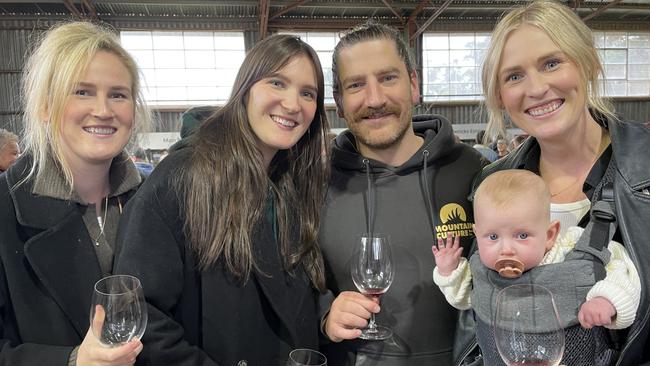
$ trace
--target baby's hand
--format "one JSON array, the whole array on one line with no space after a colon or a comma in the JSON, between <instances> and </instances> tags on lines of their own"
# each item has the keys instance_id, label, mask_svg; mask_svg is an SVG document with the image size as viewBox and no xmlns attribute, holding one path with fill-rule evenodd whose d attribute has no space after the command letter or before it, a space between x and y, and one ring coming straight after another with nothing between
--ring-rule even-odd
<instances>
[{"instance_id":1,"label":"baby's hand","mask_svg":"<svg viewBox=\"0 0 650 366\"><path fill-rule=\"evenodd\" d=\"M435 263L441 276L448 276L458 267L463 249L460 245L460 236L452 237L449 233L445 241L439 237L437 246L432 246L432 251L435 258Z\"/></svg>"},{"instance_id":2,"label":"baby's hand","mask_svg":"<svg viewBox=\"0 0 650 366\"><path fill-rule=\"evenodd\" d=\"M587 301L581 305L578 315L578 320L583 328L589 329L595 326L603 326L611 324L612 318L616 315L616 311L613 305L608 300L603 297L596 297Z\"/></svg>"}]
</instances>

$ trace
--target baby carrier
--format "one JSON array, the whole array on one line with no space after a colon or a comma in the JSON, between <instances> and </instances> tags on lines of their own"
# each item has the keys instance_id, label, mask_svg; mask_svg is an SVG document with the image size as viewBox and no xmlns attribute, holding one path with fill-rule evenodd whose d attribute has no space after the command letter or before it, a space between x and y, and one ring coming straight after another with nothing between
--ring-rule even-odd
<instances>
[{"instance_id":1,"label":"baby carrier","mask_svg":"<svg viewBox=\"0 0 650 366\"><path fill-rule=\"evenodd\" d=\"M493 317L496 312L496 300L499 290L511 285L531 283L541 285L550 290L553 296L565 334L565 349L561 364L569 366L608 366L614 358L614 352L609 339L609 330L603 327L595 327L591 329L585 329L580 326L577 316L581 304L585 302L587 293L595 283L605 277L605 265L609 262L610 254L607 246L616 231L616 219L613 209L612 191L603 187L603 200L596 201L591 208L590 215L591 219L573 250L568 253L563 262L544 265L532 268L517 279L503 278L495 271L487 268L481 263L477 253L471 256L470 263L474 284L471 299L476 319L476 337L483 354L485 366L505 366L500 357L495 344L493 326Z\"/></svg>"}]
</instances>

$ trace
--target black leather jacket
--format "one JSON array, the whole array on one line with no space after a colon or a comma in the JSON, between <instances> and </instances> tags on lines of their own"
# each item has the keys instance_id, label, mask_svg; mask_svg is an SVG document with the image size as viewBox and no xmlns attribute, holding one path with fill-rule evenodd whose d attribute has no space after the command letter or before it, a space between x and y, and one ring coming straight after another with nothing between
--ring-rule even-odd
<instances>
[{"instance_id":1,"label":"black leather jacket","mask_svg":"<svg viewBox=\"0 0 650 366\"><path fill-rule=\"evenodd\" d=\"M641 280L641 300L635 321L621 342L620 355L615 366L650 366L650 353L648 341L648 333L650 329L650 268L650 192L650 161L647 150L650 145L650 129L643 124L617 121L606 122L611 136L612 158L615 165L614 188L614 200L619 232L622 241L635 265ZM499 170L523 168L533 149L537 149L538 143L532 136L524 142L521 147L504 158L486 167L476 179L475 188L488 175ZM462 348L467 347L467 343L457 344Z\"/></svg>"}]
</instances>

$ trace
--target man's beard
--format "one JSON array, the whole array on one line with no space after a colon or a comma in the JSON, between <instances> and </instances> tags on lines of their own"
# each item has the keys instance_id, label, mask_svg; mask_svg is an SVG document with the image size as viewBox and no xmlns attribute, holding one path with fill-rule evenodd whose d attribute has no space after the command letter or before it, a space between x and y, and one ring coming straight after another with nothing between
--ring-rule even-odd
<instances>
[{"instance_id":1,"label":"man's beard","mask_svg":"<svg viewBox=\"0 0 650 366\"><path fill-rule=\"evenodd\" d=\"M405 122L401 120L402 112L398 106L385 106L379 109L369 108L365 108L359 111L352 116L352 122L349 127L358 142L369 148L381 150L387 149L392 147L402 139L410 127L411 123L410 119L410 114L404 117L409 119ZM364 118L372 116L381 116L384 115L394 115L398 121L396 126L390 126L391 130L389 135L374 137L375 132L372 128L366 129L364 125Z\"/></svg>"}]
</instances>

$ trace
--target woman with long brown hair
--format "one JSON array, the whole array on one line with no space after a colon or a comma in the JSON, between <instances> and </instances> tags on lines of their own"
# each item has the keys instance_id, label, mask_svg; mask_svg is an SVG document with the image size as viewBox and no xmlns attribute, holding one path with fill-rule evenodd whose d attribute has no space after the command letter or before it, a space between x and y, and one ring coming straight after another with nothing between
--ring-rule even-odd
<instances>
[{"instance_id":1,"label":"woman with long brown hair","mask_svg":"<svg viewBox=\"0 0 650 366\"><path fill-rule=\"evenodd\" d=\"M328 127L324 106L324 82L319 60L312 48L295 36L275 35L259 42L247 55L238 73L230 100L205 122L191 138L187 147L174 152L161 162L126 210L121 235L122 251L118 255L116 272L132 274L141 279L150 310L148 328L143 339L145 350L141 357L145 364L194 365L283 365L291 348L318 348L317 292L324 287L323 261L316 240L327 172L320 159Z\"/></svg>"}]
</instances>

